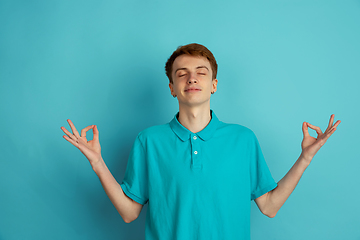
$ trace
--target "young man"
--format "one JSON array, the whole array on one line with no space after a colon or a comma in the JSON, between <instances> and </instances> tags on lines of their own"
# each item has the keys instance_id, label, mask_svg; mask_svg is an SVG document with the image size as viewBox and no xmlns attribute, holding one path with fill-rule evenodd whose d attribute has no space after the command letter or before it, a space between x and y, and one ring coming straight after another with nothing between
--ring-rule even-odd
<instances>
[{"instance_id":1,"label":"young man","mask_svg":"<svg viewBox=\"0 0 360 240\"><path fill-rule=\"evenodd\" d=\"M197 44L190 44L178 48L168 60L165 67L171 93L179 101L179 111L169 124L151 127L141 132L137 137L130 155L124 180L121 184L116 181L102 159L97 126L92 125L82 130L80 135L70 120L68 120L72 133L61 127L65 134L64 138L80 150L88 159L93 169L99 178L105 191L125 222L130 223L138 217L144 204L149 203L146 224L146 239L198 239L250 239L250 200L254 200L262 213L273 218L294 189L303 173L314 156L336 129L340 122L334 123L334 115L331 116L328 127L323 134L320 128L304 122L302 128L304 136L302 143L302 153L288 173L277 183L273 180L261 152L257 139L252 131L240 125L224 123L218 120L214 112L210 110L210 97L217 89L217 63L212 53L204 46ZM87 141L85 133L91 129L93 130L93 140ZM314 129L318 134L317 138L310 137L308 128Z\"/></svg>"}]
</instances>

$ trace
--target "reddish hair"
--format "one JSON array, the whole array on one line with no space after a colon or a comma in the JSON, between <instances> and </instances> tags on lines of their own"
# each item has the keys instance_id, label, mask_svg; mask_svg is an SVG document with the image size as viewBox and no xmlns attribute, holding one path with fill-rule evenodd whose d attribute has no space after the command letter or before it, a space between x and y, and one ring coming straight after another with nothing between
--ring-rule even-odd
<instances>
[{"instance_id":1,"label":"reddish hair","mask_svg":"<svg viewBox=\"0 0 360 240\"><path fill-rule=\"evenodd\" d=\"M217 63L214 56L213 55L210 50L209 50L204 46L199 44L193 43L191 44L186 45L182 46L179 46L173 53L167 61L165 65L165 70L170 83L173 83L172 74L172 70L173 64L176 58L181 55L186 55L204 57L209 61L211 66L212 72L212 79L215 79L217 74L217 67L218 69Z\"/></svg>"}]
</instances>

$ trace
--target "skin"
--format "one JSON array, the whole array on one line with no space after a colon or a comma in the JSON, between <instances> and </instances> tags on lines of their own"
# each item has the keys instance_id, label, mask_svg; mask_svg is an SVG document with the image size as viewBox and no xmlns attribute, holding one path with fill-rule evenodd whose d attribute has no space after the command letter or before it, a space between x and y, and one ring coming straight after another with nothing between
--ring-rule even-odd
<instances>
[{"instance_id":1,"label":"skin","mask_svg":"<svg viewBox=\"0 0 360 240\"><path fill-rule=\"evenodd\" d=\"M211 119L210 112L210 103L211 93L216 93L218 80L213 78L210 63L206 58L181 55L174 60L172 73L173 83L169 84L171 94L177 98L179 105L179 122L186 128L195 133L200 131L205 128ZM91 125L81 130L81 134L79 134L71 120L67 120L72 132L70 132L64 127L61 128L65 134L63 137L82 152L88 160L99 179L106 193L125 222L130 223L138 217L142 209L142 205L134 201L124 194L121 187L115 179L107 167L101 155L101 149L99 141L99 132L96 125ZM259 197L255 201L261 212L269 217L274 217L278 211L285 202L295 188L305 170L309 165L315 155L335 131L340 122L339 120L334 123L334 116L332 114L327 128L323 134L320 128L304 121L302 126L303 138L301 145L302 151L300 156L292 167L288 172L278 183L278 187L271 191ZM85 132L93 130L93 140L87 140ZM309 128L314 130L318 133L316 138L310 136L308 130Z\"/></svg>"},{"instance_id":2,"label":"skin","mask_svg":"<svg viewBox=\"0 0 360 240\"><path fill-rule=\"evenodd\" d=\"M197 57L185 55L181 55L174 60L172 72L173 83L168 84L172 95L177 97L179 105L179 117L178 119L181 124L192 132L196 133L204 129L211 120L210 111L210 101L211 93L216 93L218 80L213 78L213 76L210 63L205 57Z\"/></svg>"},{"instance_id":3,"label":"skin","mask_svg":"<svg viewBox=\"0 0 360 240\"><path fill-rule=\"evenodd\" d=\"M337 127L341 122L339 119L334 125L334 113L330 118L328 126L324 133L322 132L320 128L309 123L305 122L302 124L303 138L301 145L302 151L300 156L292 167L284 177L278 182L278 186L271 191L254 200L262 213L269 217L274 217L293 191L298 183L302 175L311 162L315 155L326 142L331 135L335 132ZM309 136L308 128L315 130L318 133L316 138Z\"/></svg>"},{"instance_id":4,"label":"skin","mask_svg":"<svg viewBox=\"0 0 360 240\"><path fill-rule=\"evenodd\" d=\"M139 215L142 209L143 205L140 204L134 201L125 194L119 184L113 176L107 167L101 155L101 149L99 141L99 133L98 129L96 125L91 125L81 130L81 135L79 134L74 125L70 119L67 119L68 123L72 131L72 134L64 127L60 127L66 135L63 136L65 140L66 140L79 149L85 156L88 160L92 167L94 171L97 175L106 193L113 204L125 222L129 223L136 219ZM86 131L93 130L93 139L88 141L86 137Z\"/></svg>"}]
</instances>

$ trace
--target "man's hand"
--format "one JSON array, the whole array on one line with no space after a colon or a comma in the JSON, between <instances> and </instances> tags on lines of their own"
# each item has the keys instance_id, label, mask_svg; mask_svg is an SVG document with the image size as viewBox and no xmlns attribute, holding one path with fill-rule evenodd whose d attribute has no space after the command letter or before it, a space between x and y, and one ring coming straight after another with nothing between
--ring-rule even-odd
<instances>
[{"instance_id":1,"label":"man's hand","mask_svg":"<svg viewBox=\"0 0 360 240\"><path fill-rule=\"evenodd\" d=\"M72 131L72 133L69 132L65 127L61 127L61 128L66 135L63 136L65 139L79 149L86 157L89 161L92 166L96 163L100 161L102 159L101 154L101 149L99 141L99 132L96 125L91 125L81 130L81 134L80 136L74 125L71 121L72 120L68 119L68 122ZM90 130L91 129L93 129L93 139L89 141L86 138L86 132Z\"/></svg>"},{"instance_id":2,"label":"man's hand","mask_svg":"<svg viewBox=\"0 0 360 240\"><path fill-rule=\"evenodd\" d=\"M79 134L71 120L67 120L73 133L70 133L65 127L61 127L62 130L66 135L63 136L65 139L76 147L84 154L89 161L98 177L106 193L113 204L126 223L129 223L134 220L138 217L142 209L143 205L136 202L127 196L123 191L121 187L109 170L101 156L101 149L99 141L99 132L96 125L91 125L81 130L81 136ZM93 129L93 139L89 141L86 138L86 132L91 129Z\"/></svg>"},{"instance_id":3,"label":"man's hand","mask_svg":"<svg viewBox=\"0 0 360 240\"><path fill-rule=\"evenodd\" d=\"M270 217L274 217L278 211L288 198L298 183L303 173L310 163L312 159L318 151L325 143L330 136L335 132L336 128L340 123L342 121L338 120L334 125L334 115L331 115L328 127L324 133L322 133L321 129L306 122L304 122L302 128L304 136L301 146L302 150L301 156L299 158L285 176L278 182L278 186L271 191L261 196L255 200L261 212ZM309 135L308 128L314 129L317 133L317 138L312 137Z\"/></svg>"},{"instance_id":4,"label":"man's hand","mask_svg":"<svg viewBox=\"0 0 360 240\"><path fill-rule=\"evenodd\" d=\"M337 127L340 123L342 121L338 120L335 124L333 124L334 120L334 114L332 114L330 118L329 124L325 132L323 133L319 127L311 125L310 123L304 122L302 128L304 136L303 140L301 144L302 149L302 153L301 154L304 159L310 163L312 159L318 151L326 142L329 137L335 132ZM310 128L316 131L317 133L317 138L312 137L309 135L308 128Z\"/></svg>"}]
</instances>

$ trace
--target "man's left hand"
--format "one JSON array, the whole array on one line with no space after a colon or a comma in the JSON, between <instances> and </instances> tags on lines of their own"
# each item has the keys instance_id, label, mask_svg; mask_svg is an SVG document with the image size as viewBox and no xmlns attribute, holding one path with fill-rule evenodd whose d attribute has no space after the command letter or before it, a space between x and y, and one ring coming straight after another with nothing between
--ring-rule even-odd
<instances>
[{"instance_id":1,"label":"man's left hand","mask_svg":"<svg viewBox=\"0 0 360 240\"><path fill-rule=\"evenodd\" d=\"M304 121L302 128L304 136L303 140L301 144L302 150L302 154L301 152L302 157L310 163L310 162L315 155L318 151L326 142L331 135L335 132L337 127L341 122L340 120L336 121L335 125L334 123L333 125L334 119L335 114L332 114L330 118L329 124L325 132L323 133L320 128ZM308 131L308 128L315 130L317 133L317 138L311 137Z\"/></svg>"}]
</instances>

